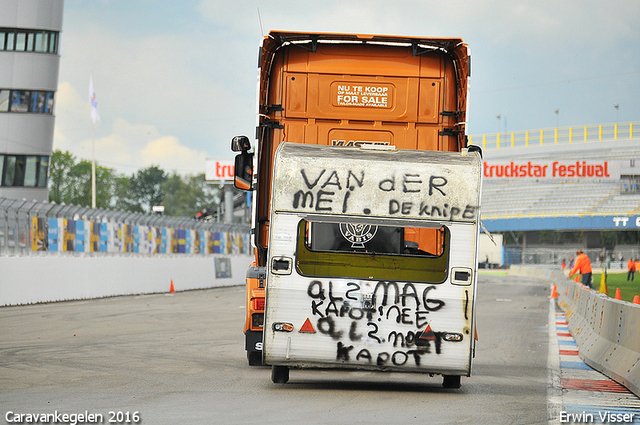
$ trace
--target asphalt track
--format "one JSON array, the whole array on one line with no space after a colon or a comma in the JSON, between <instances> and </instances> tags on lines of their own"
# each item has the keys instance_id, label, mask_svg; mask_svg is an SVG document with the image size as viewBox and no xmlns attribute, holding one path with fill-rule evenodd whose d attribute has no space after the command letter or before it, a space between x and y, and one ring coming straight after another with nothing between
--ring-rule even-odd
<instances>
[{"instance_id":1,"label":"asphalt track","mask_svg":"<svg viewBox=\"0 0 640 425\"><path fill-rule=\"evenodd\" d=\"M1 308L0 314L0 424L13 423L19 414L83 414L102 415L102 423L134 423L134 417L144 424L425 424L541 424L556 420L557 410L548 408L553 382L548 366L550 343L550 320L549 283L540 280L502 276L482 275L479 282L478 315L479 340L472 377L462 379L462 388L455 390L442 388L441 377L415 374L293 370L288 384L278 385L271 383L269 367L248 367L243 345L244 287L232 287L195 291Z\"/></svg>"}]
</instances>

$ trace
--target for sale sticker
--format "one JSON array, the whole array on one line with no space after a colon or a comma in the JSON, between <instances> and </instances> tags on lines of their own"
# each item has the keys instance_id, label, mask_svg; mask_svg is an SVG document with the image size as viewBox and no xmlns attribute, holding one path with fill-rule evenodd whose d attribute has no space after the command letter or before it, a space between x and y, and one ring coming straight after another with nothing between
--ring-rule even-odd
<instances>
[{"instance_id":1,"label":"for sale sticker","mask_svg":"<svg viewBox=\"0 0 640 425\"><path fill-rule=\"evenodd\" d=\"M333 106L363 107L388 108L392 106L390 101L392 93L392 86L387 84L375 84L365 83L361 84L355 83L337 83L333 85Z\"/></svg>"}]
</instances>

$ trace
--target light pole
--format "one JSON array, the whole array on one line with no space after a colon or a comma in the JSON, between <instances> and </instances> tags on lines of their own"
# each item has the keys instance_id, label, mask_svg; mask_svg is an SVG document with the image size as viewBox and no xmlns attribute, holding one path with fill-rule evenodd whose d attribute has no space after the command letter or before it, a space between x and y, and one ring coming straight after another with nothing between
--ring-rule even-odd
<instances>
[{"instance_id":1,"label":"light pole","mask_svg":"<svg viewBox=\"0 0 640 425\"><path fill-rule=\"evenodd\" d=\"M556 115L556 128L560 127L559 126L559 111L560 113L559 107L558 109L554 109L556 110L554 111Z\"/></svg>"},{"instance_id":2,"label":"light pole","mask_svg":"<svg viewBox=\"0 0 640 425\"><path fill-rule=\"evenodd\" d=\"M619 108L619 104L614 104L614 108L616 109L616 126L618 123L618 116Z\"/></svg>"}]
</instances>

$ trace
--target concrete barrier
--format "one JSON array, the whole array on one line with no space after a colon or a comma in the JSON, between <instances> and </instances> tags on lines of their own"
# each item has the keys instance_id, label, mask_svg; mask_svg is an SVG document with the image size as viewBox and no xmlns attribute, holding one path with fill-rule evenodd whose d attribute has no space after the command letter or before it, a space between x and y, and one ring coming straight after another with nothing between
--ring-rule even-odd
<instances>
[{"instance_id":1,"label":"concrete barrier","mask_svg":"<svg viewBox=\"0 0 640 425\"><path fill-rule=\"evenodd\" d=\"M509 275L536 277L547 280L556 285L558 294L558 305L565 311L568 322L568 327L577 344L580 356L586 364L626 387L640 397L640 306L628 302L616 300L594 290L590 290L580 284L570 280L563 274L560 268L525 266L512 266Z\"/></svg>"},{"instance_id":2,"label":"concrete barrier","mask_svg":"<svg viewBox=\"0 0 640 425\"><path fill-rule=\"evenodd\" d=\"M172 280L176 291L208 288L221 286L244 285L246 271L254 257L247 255L179 255L145 257L129 255L125 256L58 256L54 255L36 256L0 257L0 306L18 305L47 302L96 298L113 296L169 292Z\"/></svg>"}]
</instances>

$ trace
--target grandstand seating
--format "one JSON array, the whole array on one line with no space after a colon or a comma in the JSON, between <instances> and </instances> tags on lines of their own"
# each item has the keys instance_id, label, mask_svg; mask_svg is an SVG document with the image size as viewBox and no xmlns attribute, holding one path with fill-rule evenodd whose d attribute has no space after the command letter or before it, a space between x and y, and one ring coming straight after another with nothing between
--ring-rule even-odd
<instances>
[{"instance_id":1,"label":"grandstand seating","mask_svg":"<svg viewBox=\"0 0 640 425\"><path fill-rule=\"evenodd\" d=\"M577 179L555 180L547 179L517 178L505 179L484 179L481 197L481 209L483 218L495 218L549 216L604 215L631 214L640 214L640 193L626 193L622 190L624 182L605 180L586 181ZM487 149L484 154L487 160L513 160L534 159L550 161L559 160L592 159L628 161L632 159L637 159L640 175L640 139L628 139L615 141L580 143L565 145L532 146L525 148L513 148Z\"/></svg>"}]
</instances>

